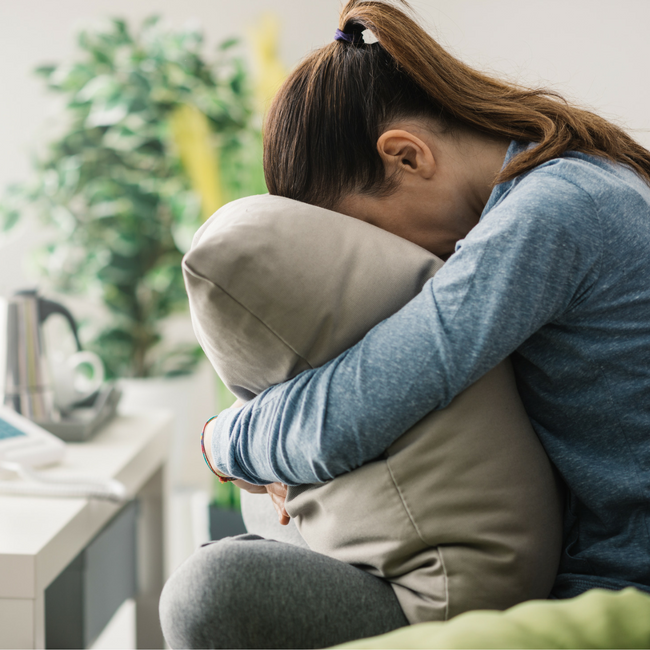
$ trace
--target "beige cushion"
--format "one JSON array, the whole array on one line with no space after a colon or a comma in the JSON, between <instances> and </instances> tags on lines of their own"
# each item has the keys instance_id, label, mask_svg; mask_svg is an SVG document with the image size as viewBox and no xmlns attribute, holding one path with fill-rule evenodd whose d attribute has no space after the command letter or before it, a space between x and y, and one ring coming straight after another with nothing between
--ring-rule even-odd
<instances>
[{"instance_id":1,"label":"beige cushion","mask_svg":"<svg viewBox=\"0 0 650 650\"><path fill-rule=\"evenodd\" d=\"M509 362L502 363L458 396L447 408L428 415L393 444L384 457L324 484L290 489L287 508L311 549L353 564L390 581L410 623L445 619L472 608L503 609L527 599L548 597L557 568L561 539L560 499L551 467L522 407ZM369 329L407 303L442 265L441 261L412 243L342 214L278 197L258 195L222 207L198 232L183 265L196 335L218 373L234 393L246 399L307 369L319 366L360 340Z\"/></svg>"}]
</instances>

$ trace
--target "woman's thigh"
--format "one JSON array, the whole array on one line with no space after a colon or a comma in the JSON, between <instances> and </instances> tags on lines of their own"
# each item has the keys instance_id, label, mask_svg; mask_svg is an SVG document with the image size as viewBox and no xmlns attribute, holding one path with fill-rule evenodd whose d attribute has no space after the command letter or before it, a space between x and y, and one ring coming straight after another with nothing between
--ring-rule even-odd
<instances>
[{"instance_id":1,"label":"woman's thigh","mask_svg":"<svg viewBox=\"0 0 650 650\"><path fill-rule=\"evenodd\" d=\"M160 612L163 633L171 648L317 648L384 633L408 624L391 587L387 582L349 565L303 548L251 535L244 535L207 544L196 551L169 579L161 595Z\"/></svg>"}]
</instances>

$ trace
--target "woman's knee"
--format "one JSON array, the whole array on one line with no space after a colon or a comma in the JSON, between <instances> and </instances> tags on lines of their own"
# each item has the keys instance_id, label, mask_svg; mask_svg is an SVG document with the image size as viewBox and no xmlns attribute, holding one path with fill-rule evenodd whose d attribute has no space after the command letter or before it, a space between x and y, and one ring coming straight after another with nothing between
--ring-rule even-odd
<instances>
[{"instance_id":1,"label":"woman's knee","mask_svg":"<svg viewBox=\"0 0 650 650\"><path fill-rule=\"evenodd\" d=\"M201 547L176 570L164 586L160 602L160 617L163 634L171 648L195 648L240 647L246 643L246 615L247 604L252 602L247 591L255 589L254 581L246 577L254 568L251 564L250 548L245 542L260 539L252 534L215 542Z\"/></svg>"}]
</instances>

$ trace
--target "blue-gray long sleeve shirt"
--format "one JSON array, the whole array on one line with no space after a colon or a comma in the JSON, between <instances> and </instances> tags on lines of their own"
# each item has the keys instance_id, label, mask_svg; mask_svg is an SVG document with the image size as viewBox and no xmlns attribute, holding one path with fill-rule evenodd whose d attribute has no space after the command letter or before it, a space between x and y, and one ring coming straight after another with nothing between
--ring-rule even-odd
<instances>
[{"instance_id":1,"label":"blue-gray long sleeve shirt","mask_svg":"<svg viewBox=\"0 0 650 650\"><path fill-rule=\"evenodd\" d=\"M494 189L479 221L439 272L407 306L371 330L361 342L321 368L306 371L293 380L271 388L240 410L228 409L217 419L211 448L220 470L253 483L280 481L292 485L325 481L374 459L426 413L446 406L452 398L507 356L511 355L522 400L546 451L569 488L565 527L565 550L555 593L570 596L592 586L620 586L631 584L650 590L650 187L630 169L588 155L568 153ZM506 161L525 146L512 142Z\"/></svg>"}]
</instances>

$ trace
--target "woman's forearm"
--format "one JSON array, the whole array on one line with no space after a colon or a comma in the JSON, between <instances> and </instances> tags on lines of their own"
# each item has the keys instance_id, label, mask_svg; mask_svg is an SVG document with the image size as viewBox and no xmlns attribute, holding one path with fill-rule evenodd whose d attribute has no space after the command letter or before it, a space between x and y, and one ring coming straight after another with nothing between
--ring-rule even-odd
<instances>
[{"instance_id":1,"label":"woman's forearm","mask_svg":"<svg viewBox=\"0 0 650 650\"><path fill-rule=\"evenodd\" d=\"M450 366L442 362L437 346L431 344L431 329L427 326L430 297L424 292L404 310L375 328L357 345L321 368L304 372L293 380L271 388L242 408L225 410L215 422L213 445L214 460L220 470L252 483L279 481L292 485L325 481L355 468L380 454L400 435L430 411L453 398L454 379L438 369Z\"/></svg>"},{"instance_id":2,"label":"woman's forearm","mask_svg":"<svg viewBox=\"0 0 650 650\"><path fill-rule=\"evenodd\" d=\"M516 346L516 341L528 337L527 322L511 322L504 326L499 345L486 345L481 323L472 315L467 323L446 325L437 316L437 298L430 281L419 295L400 311L371 330L361 342L321 368L306 371L290 381L269 389L240 409L229 409L217 418L214 429L213 448L214 461L221 471L255 484L278 481L291 485L322 482L349 471L377 457L414 424L432 410L446 406L457 394L508 355Z\"/></svg>"}]
</instances>

